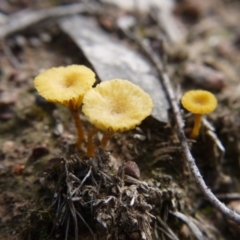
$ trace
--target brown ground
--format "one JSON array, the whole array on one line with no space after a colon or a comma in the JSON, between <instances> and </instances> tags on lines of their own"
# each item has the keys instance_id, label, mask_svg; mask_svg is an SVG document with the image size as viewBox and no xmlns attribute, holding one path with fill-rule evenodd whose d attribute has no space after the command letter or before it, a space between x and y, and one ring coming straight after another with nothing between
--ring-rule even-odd
<instances>
[{"instance_id":1,"label":"brown ground","mask_svg":"<svg viewBox=\"0 0 240 240\"><path fill-rule=\"evenodd\" d=\"M175 130L172 126L172 112L170 123L164 126L148 118L136 129L129 132L115 135L109 145L106 152L99 148L95 158L90 161L85 157L85 142L82 151L74 151L76 135L74 124L69 113L64 107L49 103L38 96L33 84L33 80L40 70L54 66L87 63L74 44L53 24L42 23L10 36L1 43L0 60L0 217L0 239L63 239L67 235L69 239L106 239L142 239L160 239L197 239L197 230L189 229L186 223L172 214L176 210L188 217L188 221L195 224L200 232L200 239L236 239L240 232L240 228L217 212L204 198L190 174L187 165L183 160L182 153ZM219 199L232 208L240 212L240 179L239 175L240 169L239 159L240 153L240 87L238 78L240 71L240 39L239 16L240 2L231 0L197 1L188 0L176 6L175 13L178 19L188 32L188 37L184 44L174 45L166 44L165 49L168 60L167 69L175 87L181 86L181 92L194 88L201 88L213 91L219 102L217 110L208 116L208 120L215 129L216 138L205 124L198 139L192 143L191 149L205 181ZM152 45L157 50L159 45L157 39L153 37L157 25L147 18L142 17L141 28L147 25L146 37L151 38ZM19 10L24 7L33 5L30 1L16 1L12 6L6 1L3 9L8 13ZM111 14L98 19L105 28L117 34L117 30L110 24L113 19ZM183 116L186 121L186 134L192 127L192 117L183 111ZM83 180L82 187L74 196L69 195ZM92 129L90 123L82 116L83 122L86 130ZM35 8L46 7L48 3L34 4ZM39 36L46 32L50 41L46 41ZM16 41L17 35L25 38L26 42ZM224 155L218 141L225 147ZM141 173L140 179L136 178L139 168ZM95 139L98 146L101 134ZM135 161L137 165L127 161ZM178 97L182 94L176 91Z\"/></svg>"}]
</instances>

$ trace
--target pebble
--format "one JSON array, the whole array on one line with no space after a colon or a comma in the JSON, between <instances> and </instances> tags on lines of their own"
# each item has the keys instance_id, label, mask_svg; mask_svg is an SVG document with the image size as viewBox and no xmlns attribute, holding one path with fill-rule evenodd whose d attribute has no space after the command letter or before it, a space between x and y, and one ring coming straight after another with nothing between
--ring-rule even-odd
<instances>
[{"instance_id":1,"label":"pebble","mask_svg":"<svg viewBox=\"0 0 240 240\"><path fill-rule=\"evenodd\" d=\"M186 0L184 1L178 1L179 3L175 5L174 14L175 14L182 17L184 20L191 23L195 23L196 22L202 17L203 13L203 9L202 5L200 1L192 0Z\"/></svg>"},{"instance_id":2,"label":"pebble","mask_svg":"<svg viewBox=\"0 0 240 240\"><path fill-rule=\"evenodd\" d=\"M140 233L136 231L134 233L133 231L130 235L130 239L133 240L138 240L142 239Z\"/></svg>"},{"instance_id":3,"label":"pebble","mask_svg":"<svg viewBox=\"0 0 240 240\"><path fill-rule=\"evenodd\" d=\"M126 15L118 18L116 23L119 28L122 29L128 29L136 25L137 21L135 17L128 15Z\"/></svg>"},{"instance_id":4,"label":"pebble","mask_svg":"<svg viewBox=\"0 0 240 240\"><path fill-rule=\"evenodd\" d=\"M189 239L191 235L190 231L186 224L183 224L181 228L179 233L181 238L184 239Z\"/></svg>"},{"instance_id":5,"label":"pebble","mask_svg":"<svg viewBox=\"0 0 240 240\"><path fill-rule=\"evenodd\" d=\"M225 77L223 73L207 66L202 65L193 63L190 63L186 65L185 72L185 77L190 80L197 85L207 90L220 92L224 87L225 85Z\"/></svg>"},{"instance_id":6,"label":"pebble","mask_svg":"<svg viewBox=\"0 0 240 240\"><path fill-rule=\"evenodd\" d=\"M13 151L15 144L13 141L8 141L4 142L4 143L2 147L2 151L5 155L6 154Z\"/></svg>"},{"instance_id":7,"label":"pebble","mask_svg":"<svg viewBox=\"0 0 240 240\"><path fill-rule=\"evenodd\" d=\"M140 177L140 170L138 166L135 162L131 161L128 161L124 164L123 169L126 175L128 175L137 179L141 178Z\"/></svg>"},{"instance_id":8,"label":"pebble","mask_svg":"<svg viewBox=\"0 0 240 240\"><path fill-rule=\"evenodd\" d=\"M21 175L24 171L25 170L25 166L21 164L16 164L18 165L14 165L11 170L12 170L13 173L17 175Z\"/></svg>"},{"instance_id":9,"label":"pebble","mask_svg":"<svg viewBox=\"0 0 240 240\"><path fill-rule=\"evenodd\" d=\"M54 135L57 136L57 137L62 135L64 131L64 127L62 123L59 121L58 121L53 132Z\"/></svg>"},{"instance_id":10,"label":"pebble","mask_svg":"<svg viewBox=\"0 0 240 240\"><path fill-rule=\"evenodd\" d=\"M14 104L16 102L18 95L16 91L10 91L12 92L8 91L10 92L6 91L2 91L4 92L0 92L0 107L2 106L6 106L4 107Z\"/></svg>"},{"instance_id":11,"label":"pebble","mask_svg":"<svg viewBox=\"0 0 240 240\"><path fill-rule=\"evenodd\" d=\"M20 35L16 35L15 38L16 45L22 48L26 46L27 42L26 38L24 36Z\"/></svg>"},{"instance_id":12,"label":"pebble","mask_svg":"<svg viewBox=\"0 0 240 240\"><path fill-rule=\"evenodd\" d=\"M44 32L39 35L39 36L42 42L47 43L51 42L52 40L52 39L51 35L45 32Z\"/></svg>"},{"instance_id":13,"label":"pebble","mask_svg":"<svg viewBox=\"0 0 240 240\"><path fill-rule=\"evenodd\" d=\"M33 161L37 160L42 157L48 154L49 153L49 149L47 147L43 146L37 146L33 148L32 153L29 159L29 160L33 160Z\"/></svg>"}]
</instances>

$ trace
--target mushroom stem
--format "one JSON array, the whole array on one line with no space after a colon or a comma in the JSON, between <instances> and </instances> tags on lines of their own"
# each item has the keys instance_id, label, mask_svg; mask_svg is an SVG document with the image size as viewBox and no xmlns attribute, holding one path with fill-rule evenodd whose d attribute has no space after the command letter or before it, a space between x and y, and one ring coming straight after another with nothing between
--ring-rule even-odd
<instances>
[{"instance_id":1,"label":"mushroom stem","mask_svg":"<svg viewBox=\"0 0 240 240\"><path fill-rule=\"evenodd\" d=\"M108 132L105 132L101 141L101 146L104 148L106 148L108 142L114 134L114 132L110 131L106 131Z\"/></svg>"},{"instance_id":2,"label":"mushroom stem","mask_svg":"<svg viewBox=\"0 0 240 240\"><path fill-rule=\"evenodd\" d=\"M92 139L94 135L98 132L98 128L97 130L96 128L92 130L88 133L88 137L87 150L87 156L89 157L93 157L94 155L95 150L94 148L94 144Z\"/></svg>"},{"instance_id":3,"label":"mushroom stem","mask_svg":"<svg viewBox=\"0 0 240 240\"><path fill-rule=\"evenodd\" d=\"M84 134L82 124L79 113L79 110L77 109L70 109L72 115L75 122L75 124L77 131L78 136L78 140L76 144L78 148L80 148L84 138Z\"/></svg>"},{"instance_id":4,"label":"mushroom stem","mask_svg":"<svg viewBox=\"0 0 240 240\"><path fill-rule=\"evenodd\" d=\"M192 132L191 132L189 137L192 139L196 138L199 134L200 129L201 125L201 122L202 114L194 114L194 126L192 130Z\"/></svg>"}]
</instances>

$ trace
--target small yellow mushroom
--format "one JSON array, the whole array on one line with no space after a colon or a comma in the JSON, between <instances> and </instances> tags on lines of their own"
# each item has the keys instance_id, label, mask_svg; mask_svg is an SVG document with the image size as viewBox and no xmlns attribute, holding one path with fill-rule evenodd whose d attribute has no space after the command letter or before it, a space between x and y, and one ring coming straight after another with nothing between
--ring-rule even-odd
<instances>
[{"instance_id":1,"label":"small yellow mushroom","mask_svg":"<svg viewBox=\"0 0 240 240\"><path fill-rule=\"evenodd\" d=\"M196 138L199 134L199 132L201 125L201 118L203 114L207 114L215 110L217 106L217 102L216 98L213 94L208 91L202 90L191 90L184 94L181 100L182 106L190 112L194 113L194 126L189 136L192 139Z\"/></svg>"},{"instance_id":2,"label":"small yellow mushroom","mask_svg":"<svg viewBox=\"0 0 240 240\"><path fill-rule=\"evenodd\" d=\"M109 140L115 132L123 132L134 128L141 123L143 119L144 119L151 114L153 108L153 104L152 100L148 94L144 92L141 88L127 80L117 79L106 81L101 83L87 92L83 99L83 106L82 110L84 114L88 117L91 123L97 128L105 132L101 142L101 146L105 148ZM90 134L88 140L88 150L87 155L91 157L94 153L92 147L92 134Z\"/></svg>"},{"instance_id":3,"label":"small yellow mushroom","mask_svg":"<svg viewBox=\"0 0 240 240\"><path fill-rule=\"evenodd\" d=\"M72 66L52 68L45 71L37 76L34 81L35 88L36 88L40 95L49 101L61 104L67 107L70 111L74 119L76 127L78 133L78 137L77 146L80 147L82 143L84 137L82 125L79 114L79 108L82 103L83 97L86 92L91 88L95 81L95 73L90 69L82 65L70 65Z\"/></svg>"}]
</instances>

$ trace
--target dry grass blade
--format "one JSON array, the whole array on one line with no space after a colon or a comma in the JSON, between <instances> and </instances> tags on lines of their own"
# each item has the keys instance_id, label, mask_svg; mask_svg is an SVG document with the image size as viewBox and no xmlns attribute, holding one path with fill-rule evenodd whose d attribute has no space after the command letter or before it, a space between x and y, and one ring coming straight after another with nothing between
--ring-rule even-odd
<instances>
[{"instance_id":1,"label":"dry grass blade","mask_svg":"<svg viewBox=\"0 0 240 240\"><path fill-rule=\"evenodd\" d=\"M75 238L75 240L78 240L78 231L79 233L78 228L78 224L76 210L74 206L72 201L70 200L72 199L67 199L68 205L72 216L74 221Z\"/></svg>"},{"instance_id":2,"label":"dry grass blade","mask_svg":"<svg viewBox=\"0 0 240 240\"><path fill-rule=\"evenodd\" d=\"M69 239L68 238L69 226L70 218L68 218L67 221L65 233L65 240Z\"/></svg>"},{"instance_id":3,"label":"dry grass blade","mask_svg":"<svg viewBox=\"0 0 240 240\"><path fill-rule=\"evenodd\" d=\"M219 199L226 201L236 200L240 200L240 194L238 193L219 193L215 195L217 196L216 197Z\"/></svg>"},{"instance_id":4,"label":"dry grass blade","mask_svg":"<svg viewBox=\"0 0 240 240\"><path fill-rule=\"evenodd\" d=\"M90 227L84 219L81 214L77 211L76 212L77 216L79 217L88 229L93 236L94 236L94 233Z\"/></svg>"},{"instance_id":5,"label":"dry grass blade","mask_svg":"<svg viewBox=\"0 0 240 240\"><path fill-rule=\"evenodd\" d=\"M158 216L157 219L158 220L160 224L163 228L161 228L161 231L165 234L172 240L179 240L179 239L174 233L162 219ZM158 228L160 228L159 225Z\"/></svg>"},{"instance_id":6,"label":"dry grass blade","mask_svg":"<svg viewBox=\"0 0 240 240\"><path fill-rule=\"evenodd\" d=\"M195 223L190 220L187 216L182 213L178 212L174 212L170 211L171 214L180 219L187 224L189 228L192 232L196 238L196 239L201 240L207 240L207 239L202 233Z\"/></svg>"}]
</instances>

